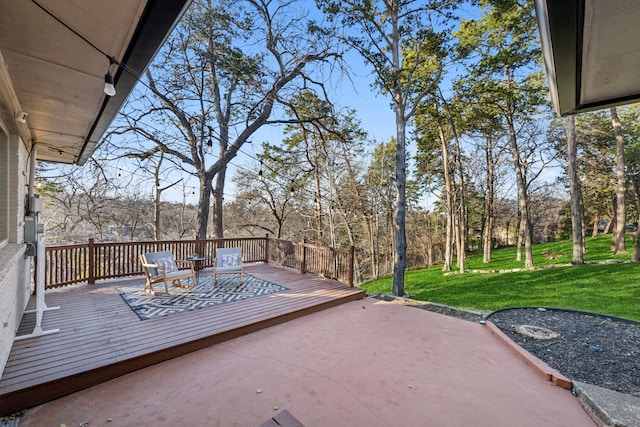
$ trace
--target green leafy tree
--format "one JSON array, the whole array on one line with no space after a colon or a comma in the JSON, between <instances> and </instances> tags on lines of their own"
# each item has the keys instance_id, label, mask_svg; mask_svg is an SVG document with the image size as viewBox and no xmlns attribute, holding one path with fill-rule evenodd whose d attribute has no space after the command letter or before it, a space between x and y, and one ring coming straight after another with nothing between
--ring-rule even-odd
<instances>
[{"instance_id":1,"label":"green leafy tree","mask_svg":"<svg viewBox=\"0 0 640 427\"><path fill-rule=\"evenodd\" d=\"M602 219L608 219L610 225L614 214L613 203L615 196L615 176L614 172L615 162L615 157L613 149L615 145L610 120L605 110L577 115L575 119L576 125L578 152L577 166L581 184L585 221L592 224L592 237L597 236ZM609 232L605 227L604 232Z\"/></svg>"},{"instance_id":2,"label":"green leafy tree","mask_svg":"<svg viewBox=\"0 0 640 427\"><path fill-rule=\"evenodd\" d=\"M487 94L486 101L491 105L489 108L498 110L507 133L517 187L520 215L520 235L524 241L525 249L525 268L533 268L532 235L532 228L527 190L529 184L528 175L530 168L527 162L527 151L522 146L526 138L521 138L520 130L526 121L531 121L541 113L541 108L546 107L543 89L543 80L539 65L541 51L538 39L538 32L532 0L480 0L479 5L485 12L479 19L463 21L456 35L459 41L460 52L463 57L469 58L468 77L459 82L459 92L473 94L476 98L480 92Z\"/></svg>"},{"instance_id":3,"label":"green leafy tree","mask_svg":"<svg viewBox=\"0 0 640 427\"><path fill-rule=\"evenodd\" d=\"M372 69L377 89L390 97L396 124L394 242L393 294L404 296L404 274L407 266L406 251L406 195L407 173L406 133L407 125L414 115L416 109L427 96L432 93L441 76L442 66L438 59L442 56L442 44L444 28L441 23L450 17L445 13L451 2L436 0L385 0L364 2L352 0L337 1L327 0L317 0L317 4L332 18L339 20L348 30L344 32L344 41L358 52ZM429 79L425 74L415 75L416 70L427 62L435 64Z\"/></svg>"},{"instance_id":4,"label":"green leafy tree","mask_svg":"<svg viewBox=\"0 0 640 427\"><path fill-rule=\"evenodd\" d=\"M625 143L622 125L616 106L609 109L609 110L616 143L616 187L615 191L616 195L615 204L615 218L612 245L612 251L614 254L619 253L626 253L625 235L626 219L626 191L625 156Z\"/></svg>"},{"instance_id":5,"label":"green leafy tree","mask_svg":"<svg viewBox=\"0 0 640 427\"><path fill-rule=\"evenodd\" d=\"M640 210L640 104L635 104L617 108L615 113L619 113L619 119L622 129L618 129L620 133L624 132L624 158L625 172L624 176L625 186L625 208L631 218L634 211L636 215L636 229L633 241L634 243L631 259L634 261L640 261L640 231L638 213ZM621 135L616 132L616 147L620 144ZM623 236L626 231L626 226L622 228ZM617 151L621 150L618 146ZM617 159L617 163L621 160Z\"/></svg>"},{"instance_id":6,"label":"green leafy tree","mask_svg":"<svg viewBox=\"0 0 640 427\"><path fill-rule=\"evenodd\" d=\"M574 116L569 116L566 120L566 129L567 133L566 142L567 176L568 174L571 212L572 238L573 243L572 250L572 264L583 264L585 251L583 217L582 203L577 165L577 139L575 121Z\"/></svg>"},{"instance_id":7,"label":"green leafy tree","mask_svg":"<svg viewBox=\"0 0 640 427\"><path fill-rule=\"evenodd\" d=\"M364 186L366 190L366 197L367 203L364 209L364 214L368 217L367 240L367 250L370 262L372 275L375 279L380 276L381 272L392 270L385 268L385 264L393 259L392 242L389 238L393 233L393 220L394 200L393 193L395 185L393 172L395 165L395 154L396 144L393 139L385 143L380 143L374 147L371 160L364 177Z\"/></svg>"}]
</instances>

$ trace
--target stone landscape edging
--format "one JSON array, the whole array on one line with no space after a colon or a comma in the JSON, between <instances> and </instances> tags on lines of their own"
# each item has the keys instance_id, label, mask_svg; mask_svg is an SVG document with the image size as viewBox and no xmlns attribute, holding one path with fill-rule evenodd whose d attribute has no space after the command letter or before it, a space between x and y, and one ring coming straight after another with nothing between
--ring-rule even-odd
<instances>
[{"instance_id":1,"label":"stone landscape edging","mask_svg":"<svg viewBox=\"0 0 640 427\"><path fill-rule=\"evenodd\" d=\"M466 270L462 273L458 271L450 271L443 274L445 276L458 274L480 274L503 273L513 273L518 272L542 270L554 268L577 266L571 263L566 263L564 264L549 264L541 267L525 268L517 268L498 270L500 269L490 270L476 269ZM588 261L580 265L607 265L627 263L633 262L629 260L603 260L601 261Z\"/></svg>"}]
</instances>

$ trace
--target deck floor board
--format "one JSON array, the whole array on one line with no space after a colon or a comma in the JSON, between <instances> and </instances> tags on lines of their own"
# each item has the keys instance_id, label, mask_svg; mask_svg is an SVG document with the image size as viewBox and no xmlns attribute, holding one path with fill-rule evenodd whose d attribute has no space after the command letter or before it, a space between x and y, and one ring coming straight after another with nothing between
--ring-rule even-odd
<instances>
[{"instance_id":1,"label":"deck floor board","mask_svg":"<svg viewBox=\"0 0 640 427\"><path fill-rule=\"evenodd\" d=\"M0 380L0 416L24 409L155 363L270 326L325 308L364 297L364 290L351 288L336 281L328 280L265 264L257 264L246 266L245 272L287 287L285 291L147 320L140 320L119 295L118 287L144 284L143 278L131 278L92 285L79 285L46 292L46 302L49 307L61 307L44 313L42 327L44 331L59 328L60 332L15 342ZM35 324L35 314L25 314L17 335L30 334Z\"/></svg>"}]
</instances>

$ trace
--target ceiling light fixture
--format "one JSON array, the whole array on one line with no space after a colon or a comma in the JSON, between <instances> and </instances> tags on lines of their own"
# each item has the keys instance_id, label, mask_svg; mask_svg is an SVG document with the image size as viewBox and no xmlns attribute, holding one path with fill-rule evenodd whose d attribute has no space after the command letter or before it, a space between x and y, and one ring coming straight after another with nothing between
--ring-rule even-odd
<instances>
[{"instance_id":1,"label":"ceiling light fixture","mask_svg":"<svg viewBox=\"0 0 640 427\"><path fill-rule=\"evenodd\" d=\"M15 120L20 123L26 123L26 119L28 115L29 114L23 111L20 111L15 114Z\"/></svg>"}]
</instances>

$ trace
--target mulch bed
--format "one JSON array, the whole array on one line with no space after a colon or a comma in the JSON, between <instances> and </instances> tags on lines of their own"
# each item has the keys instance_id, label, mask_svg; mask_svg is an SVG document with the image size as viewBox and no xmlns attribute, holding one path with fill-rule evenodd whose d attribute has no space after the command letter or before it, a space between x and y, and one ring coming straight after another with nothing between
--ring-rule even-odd
<instances>
[{"instance_id":1,"label":"mulch bed","mask_svg":"<svg viewBox=\"0 0 640 427\"><path fill-rule=\"evenodd\" d=\"M519 345L573 381L578 381L595 385L627 394L640 397L640 323L614 317L567 310L527 308L518 308L494 312L486 318L491 321L503 332ZM530 325L545 328L557 333L560 337L550 340L541 340L517 334L515 328L519 325Z\"/></svg>"}]
</instances>

